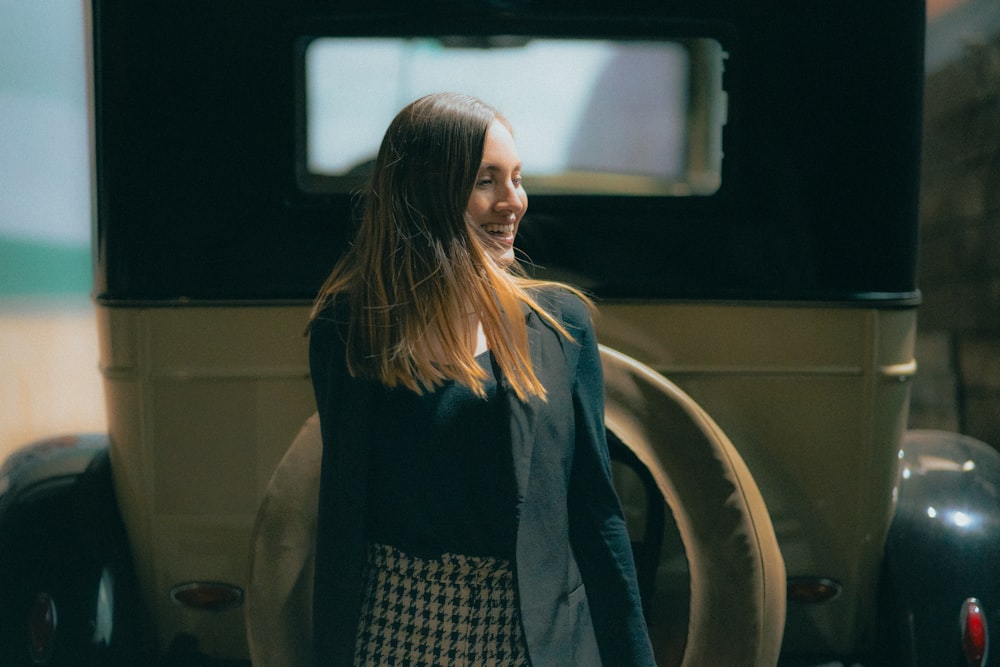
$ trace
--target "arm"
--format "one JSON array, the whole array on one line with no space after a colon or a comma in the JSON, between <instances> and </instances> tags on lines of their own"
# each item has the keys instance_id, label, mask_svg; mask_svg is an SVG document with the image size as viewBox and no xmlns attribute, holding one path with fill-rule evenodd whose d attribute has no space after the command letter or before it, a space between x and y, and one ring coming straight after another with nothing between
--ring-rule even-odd
<instances>
[{"instance_id":1,"label":"arm","mask_svg":"<svg viewBox=\"0 0 1000 667\"><path fill-rule=\"evenodd\" d=\"M323 445L323 454L321 467L313 602L313 644L318 666L324 657L328 657L335 648L323 639L330 637L326 629L335 613L330 592L334 583L328 556L329 551L330 531L326 529L329 523L326 515L330 502L334 452L326 445L330 441L331 423L334 419L330 414L330 406L336 402L334 397L336 380L343 370L337 362L335 351L340 346L334 345L338 332L334 322L326 318L332 317L332 309L328 308L319 313L311 325L309 345L310 370L321 426Z\"/></svg>"},{"instance_id":2,"label":"arm","mask_svg":"<svg viewBox=\"0 0 1000 667\"><path fill-rule=\"evenodd\" d=\"M596 338L587 312L581 304L564 310L564 316L580 348L573 388L576 440L568 500L571 537L575 556L583 576L602 659L605 665L651 666L655 663L642 610L631 547L619 500L612 481L610 459L605 436L603 375Z\"/></svg>"},{"instance_id":3,"label":"arm","mask_svg":"<svg viewBox=\"0 0 1000 667\"><path fill-rule=\"evenodd\" d=\"M345 309L328 306L314 319L310 333L310 368L322 432L323 450L320 477L313 606L313 638L317 665L350 666L353 661L354 636L359 610L363 541L365 460L358 445L364 438L366 391L363 384L349 377L346 366L342 321Z\"/></svg>"}]
</instances>

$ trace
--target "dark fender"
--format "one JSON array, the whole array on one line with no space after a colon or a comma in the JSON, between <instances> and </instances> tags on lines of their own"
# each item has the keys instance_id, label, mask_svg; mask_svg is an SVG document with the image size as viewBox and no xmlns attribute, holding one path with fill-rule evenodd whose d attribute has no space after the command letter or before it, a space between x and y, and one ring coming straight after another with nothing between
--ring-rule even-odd
<instances>
[{"instance_id":1,"label":"dark fender","mask_svg":"<svg viewBox=\"0 0 1000 667\"><path fill-rule=\"evenodd\" d=\"M886 568L883 589L887 605L882 614L892 620L889 629L894 651L892 664L930 666L968 665L961 653L960 615L964 599L977 597L986 613L992 650L987 664L996 666L1000 625L1000 453L981 441L954 433L918 430L907 433L902 450L897 507L886 545Z\"/></svg>"},{"instance_id":2,"label":"dark fender","mask_svg":"<svg viewBox=\"0 0 1000 667\"><path fill-rule=\"evenodd\" d=\"M39 441L12 454L0 469L0 601L0 665L94 665L141 664L137 649L140 644L138 598L129 546L114 496L106 435L78 435Z\"/></svg>"}]
</instances>

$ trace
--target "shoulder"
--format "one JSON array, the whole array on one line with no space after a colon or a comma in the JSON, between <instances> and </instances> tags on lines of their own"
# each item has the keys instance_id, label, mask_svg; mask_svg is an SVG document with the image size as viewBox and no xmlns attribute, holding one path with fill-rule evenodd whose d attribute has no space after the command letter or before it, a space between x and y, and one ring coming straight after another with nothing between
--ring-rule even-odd
<instances>
[{"instance_id":1,"label":"shoulder","mask_svg":"<svg viewBox=\"0 0 1000 667\"><path fill-rule=\"evenodd\" d=\"M346 296L326 298L325 302L317 304L315 312L309 324L309 330L313 335L319 331L331 331L343 329L348 323L350 318L349 305L349 300Z\"/></svg>"},{"instance_id":2,"label":"shoulder","mask_svg":"<svg viewBox=\"0 0 1000 667\"><path fill-rule=\"evenodd\" d=\"M534 295L539 306L556 319L572 332L581 331L586 331L592 328L591 317L591 307L581 296L572 290L560 284L547 284L536 288Z\"/></svg>"},{"instance_id":3,"label":"shoulder","mask_svg":"<svg viewBox=\"0 0 1000 667\"><path fill-rule=\"evenodd\" d=\"M311 363L316 364L321 363L325 366L335 363L343 362L346 354L347 342L349 337L350 305L347 298L331 298L319 305L308 325L308 332Z\"/></svg>"}]
</instances>

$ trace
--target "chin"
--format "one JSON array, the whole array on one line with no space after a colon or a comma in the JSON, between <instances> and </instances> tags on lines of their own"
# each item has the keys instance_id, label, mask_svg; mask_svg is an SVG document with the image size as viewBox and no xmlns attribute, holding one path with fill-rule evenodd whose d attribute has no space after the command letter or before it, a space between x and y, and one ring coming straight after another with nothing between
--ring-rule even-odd
<instances>
[{"instance_id":1,"label":"chin","mask_svg":"<svg viewBox=\"0 0 1000 667\"><path fill-rule=\"evenodd\" d=\"M515 255L513 247L500 251L491 251L490 255L498 265L504 268L511 266L515 260Z\"/></svg>"}]
</instances>

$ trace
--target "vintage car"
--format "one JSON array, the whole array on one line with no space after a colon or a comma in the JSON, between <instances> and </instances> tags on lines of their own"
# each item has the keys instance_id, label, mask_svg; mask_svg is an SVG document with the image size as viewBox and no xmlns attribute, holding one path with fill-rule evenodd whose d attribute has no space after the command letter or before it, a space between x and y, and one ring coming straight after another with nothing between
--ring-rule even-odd
<instances>
[{"instance_id":1,"label":"vintage car","mask_svg":"<svg viewBox=\"0 0 1000 667\"><path fill-rule=\"evenodd\" d=\"M254 538L309 522L310 463L319 455L309 420L314 411L304 331L316 290L352 237L355 193L393 112L424 92L460 89L502 108L516 129L532 203L518 242L530 272L574 283L595 296L605 365L609 438L641 575L646 613L661 665L984 665L1000 624L1000 464L993 448L959 434L906 430L918 305L916 259L924 14L921 2L697 1L434 0L426 3L373 0L178 0L169 3L87 0L91 84L94 290L109 431L36 442L15 453L0 470L0 662L6 665L247 665L250 660L247 627L285 603L254 582L287 573ZM306 617L278 613L290 656L309 640ZM274 515L267 509L283 502L304 511Z\"/></svg>"}]
</instances>

